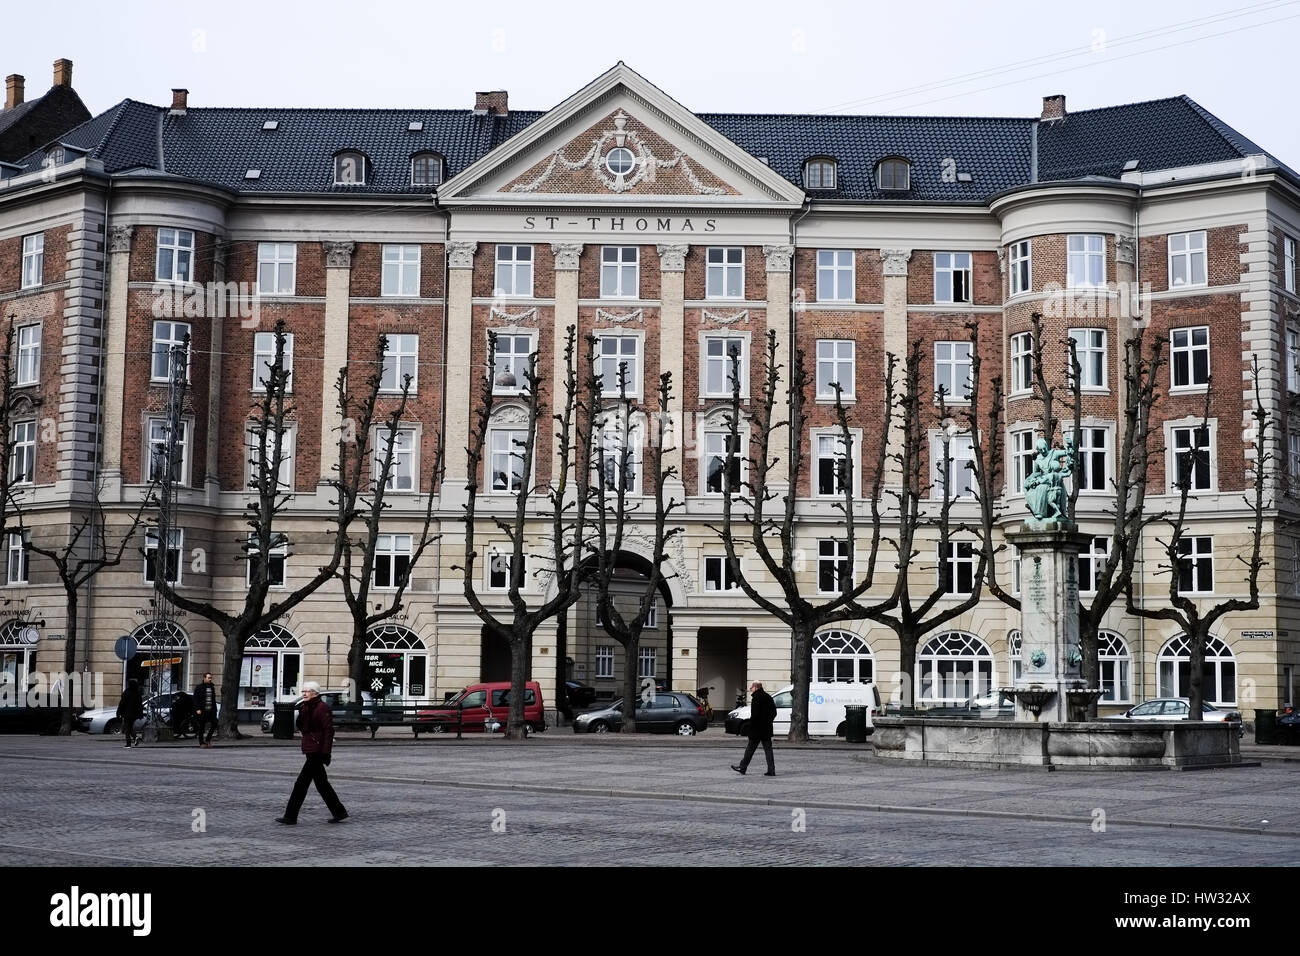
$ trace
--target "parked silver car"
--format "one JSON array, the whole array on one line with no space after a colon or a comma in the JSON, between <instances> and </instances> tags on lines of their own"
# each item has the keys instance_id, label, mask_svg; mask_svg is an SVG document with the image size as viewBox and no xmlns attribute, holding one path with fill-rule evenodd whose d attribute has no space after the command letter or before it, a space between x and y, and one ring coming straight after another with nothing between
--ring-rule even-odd
<instances>
[{"instance_id":1,"label":"parked silver car","mask_svg":"<svg viewBox=\"0 0 1300 956\"><path fill-rule=\"evenodd\" d=\"M76 728L83 733L94 734L118 734L122 732L121 720L117 716L117 708L114 706L85 711L76 718ZM170 692L149 697L144 704L144 716L137 720L134 732L139 733L153 721L155 713L160 724L171 727L171 711L175 692ZM183 734L194 734L197 730L197 717L189 716L181 729ZM218 703L218 716L220 713L220 703Z\"/></svg>"},{"instance_id":2,"label":"parked silver car","mask_svg":"<svg viewBox=\"0 0 1300 956\"><path fill-rule=\"evenodd\" d=\"M1100 718L1106 720L1146 720L1151 721L1188 719L1190 712L1190 702L1188 698L1157 698L1142 703L1125 712ZM1209 722L1236 722L1239 726L1239 737L1245 733L1240 712L1228 709L1221 709L1202 702L1202 720Z\"/></svg>"}]
</instances>

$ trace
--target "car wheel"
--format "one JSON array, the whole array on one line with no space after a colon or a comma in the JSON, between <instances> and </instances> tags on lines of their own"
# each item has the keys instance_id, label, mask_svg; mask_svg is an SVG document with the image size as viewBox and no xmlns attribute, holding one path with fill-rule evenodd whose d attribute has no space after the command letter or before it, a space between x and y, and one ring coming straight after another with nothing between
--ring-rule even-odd
<instances>
[{"instance_id":1,"label":"car wheel","mask_svg":"<svg viewBox=\"0 0 1300 956\"><path fill-rule=\"evenodd\" d=\"M427 729L430 734L443 734L445 731L444 725L440 723L435 723L430 725L429 725Z\"/></svg>"},{"instance_id":2,"label":"car wheel","mask_svg":"<svg viewBox=\"0 0 1300 956\"><path fill-rule=\"evenodd\" d=\"M182 722L180 733L183 736L192 736L198 734L198 726L195 718L191 717Z\"/></svg>"},{"instance_id":3,"label":"car wheel","mask_svg":"<svg viewBox=\"0 0 1300 956\"><path fill-rule=\"evenodd\" d=\"M836 736L841 737L845 736L846 732L846 722L841 722L838 726L836 730Z\"/></svg>"},{"instance_id":4,"label":"car wheel","mask_svg":"<svg viewBox=\"0 0 1300 956\"><path fill-rule=\"evenodd\" d=\"M694 725L687 721L681 721L676 727L676 734L684 736L691 736L696 735L697 731Z\"/></svg>"},{"instance_id":5,"label":"car wheel","mask_svg":"<svg viewBox=\"0 0 1300 956\"><path fill-rule=\"evenodd\" d=\"M605 734L609 732L609 728L608 724L602 721L597 721L590 724L589 732L597 734Z\"/></svg>"},{"instance_id":6,"label":"car wheel","mask_svg":"<svg viewBox=\"0 0 1300 956\"><path fill-rule=\"evenodd\" d=\"M115 735L121 733L122 724L120 719L114 718L105 725L104 733L106 734Z\"/></svg>"}]
</instances>

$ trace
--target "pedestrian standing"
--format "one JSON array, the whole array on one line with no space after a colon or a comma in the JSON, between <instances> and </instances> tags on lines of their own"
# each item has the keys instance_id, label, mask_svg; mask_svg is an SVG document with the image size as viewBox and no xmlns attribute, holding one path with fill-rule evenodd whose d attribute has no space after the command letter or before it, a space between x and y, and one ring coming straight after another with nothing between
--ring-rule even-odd
<instances>
[{"instance_id":1,"label":"pedestrian standing","mask_svg":"<svg viewBox=\"0 0 1300 956\"><path fill-rule=\"evenodd\" d=\"M142 717L144 712L142 696L138 680L132 678L123 692L115 715L120 719L126 747L131 747L136 740L135 733L135 722Z\"/></svg>"},{"instance_id":2,"label":"pedestrian standing","mask_svg":"<svg viewBox=\"0 0 1300 956\"><path fill-rule=\"evenodd\" d=\"M325 767L330 763L334 733L331 706L320 697L319 683L306 681L303 685L304 699L299 709L296 725L301 734L301 749L305 757L305 763L296 781L283 816L277 818L277 822L288 825L296 825L298 813L305 799L309 785L313 782L331 813L330 823L338 823L346 819L349 815L328 780Z\"/></svg>"},{"instance_id":3,"label":"pedestrian standing","mask_svg":"<svg viewBox=\"0 0 1300 956\"><path fill-rule=\"evenodd\" d=\"M196 686L193 698L198 727L197 739L200 747L211 748L211 738L218 724L217 696L212 674L206 671L202 683ZM204 734L205 726L207 730L206 739Z\"/></svg>"},{"instance_id":4,"label":"pedestrian standing","mask_svg":"<svg viewBox=\"0 0 1300 956\"><path fill-rule=\"evenodd\" d=\"M760 682L754 682L751 686L750 708L751 712L748 735L748 744L740 765L731 765L731 768L743 776L760 742L764 749L767 765L766 776L775 776L774 760L772 747L773 725L776 715L776 708L772 697L764 691L763 686Z\"/></svg>"}]
</instances>

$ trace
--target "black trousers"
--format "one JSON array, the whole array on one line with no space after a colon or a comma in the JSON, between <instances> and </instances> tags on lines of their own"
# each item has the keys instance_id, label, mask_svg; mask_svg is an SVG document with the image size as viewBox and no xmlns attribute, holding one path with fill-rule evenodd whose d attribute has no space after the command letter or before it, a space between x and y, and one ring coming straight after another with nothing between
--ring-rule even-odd
<instances>
[{"instance_id":1,"label":"black trousers","mask_svg":"<svg viewBox=\"0 0 1300 956\"><path fill-rule=\"evenodd\" d=\"M742 771L746 770L760 743L762 744L765 754L768 772L773 773L775 772L771 734L760 737L751 736L742 759L739 765Z\"/></svg>"},{"instance_id":2,"label":"black trousers","mask_svg":"<svg viewBox=\"0 0 1300 956\"><path fill-rule=\"evenodd\" d=\"M347 812L328 780L323 754L308 754L303 767L297 778L284 815L288 820L296 820L299 811L306 797L309 785L314 782L318 792L324 800L332 815L336 817L343 816Z\"/></svg>"},{"instance_id":3,"label":"black trousers","mask_svg":"<svg viewBox=\"0 0 1300 956\"><path fill-rule=\"evenodd\" d=\"M216 713L211 713L201 712L198 717L197 724L197 738L199 743L210 742L214 733L218 726L218 719ZM205 740L204 734L205 726L207 729L207 735Z\"/></svg>"}]
</instances>

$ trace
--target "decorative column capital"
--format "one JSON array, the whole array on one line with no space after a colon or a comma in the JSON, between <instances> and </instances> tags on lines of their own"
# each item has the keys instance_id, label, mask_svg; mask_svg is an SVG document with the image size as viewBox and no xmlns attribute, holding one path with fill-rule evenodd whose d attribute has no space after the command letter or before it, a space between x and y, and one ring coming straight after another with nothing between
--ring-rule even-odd
<instances>
[{"instance_id":1,"label":"decorative column capital","mask_svg":"<svg viewBox=\"0 0 1300 956\"><path fill-rule=\"evenodd\" d=\"M794 253L794 247L789 245L763 245L763 251L766 257L766 272L771 273L789 273L791 269L791 264Z\"/></svg>"},{"instance_id":2,"label":"decorative column capital","mask_svg":"<svg viewBox=\"0 0 1300 956\"><path fill-rule=\"evenodd\" d=\"M658 244L656 248L661 260L661 272L684 272L685 266L685 258L689 250L689 245L682 243L670 243L668 244Z\"/></svg>"},{"instance_id":3,"label":"decorative column capital","mask_svg":"<svg viewBox=\"0 0 1300 956\"><path fill-rule=\"evenodd\" d=\"M326 254L326 269L351 269L352 255L355 248L355 243L351 241L327 241L323 243Z\"/></svg>"},{"instance_id":4,"label":"decorative column capital","mask_svg":"<svg viewBox=\"0 0 1300 956\"><path fill-rule=\"evenodd\" d=\"M116 225L109 228L109 253L130 253L134 227L129 225Z\"/></svg>"},{"instance_id":5,"label":"decorative column capital","mask_svg":"<svg viewBox=\"0 0 1300 956\"><path fill-rule=\"evenodd\" d=\"M883 276L888 277L906 277L908 273L908 262L912 254L910 249L881 249L880 254L883 265Z\"/></svg>"},{"instance_id":6,"label":"decorative column capital","mask_svg":"<svg viewBox=\"0 0 1300 956\"><path fill-rule=\"evenodd\" d=\"M1129 264L1135 264L1136 260L1136 240L1134 236L1130 235L1116 235L1116 259L1117 263Z\"/></svg>"},{"instance_id":7,"label":"decorative column capital","mask_svg":"<svg viewBox=\"0 0 1300 956\"><path fill-rule=\"evenodd\" d=\"M452 241L447 243L447 247L449 259L449 268L456 269L472 269L474 257L478 243L471 241Z\"/></svg>"},{"instance_id":8,"label":"decorative column capital","mask_svg":"<svg viewBox=\"0 0 1300 956\"><path fill-rule=\"evenodd\" d=\"M554 256L554 266L557 271L574 271L578 269L580 257L584 248L584 243L566 242L550 244Z\"/></svg>"}]
</instances>

